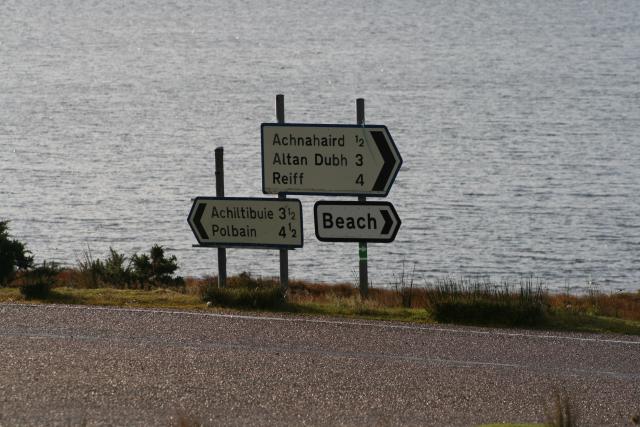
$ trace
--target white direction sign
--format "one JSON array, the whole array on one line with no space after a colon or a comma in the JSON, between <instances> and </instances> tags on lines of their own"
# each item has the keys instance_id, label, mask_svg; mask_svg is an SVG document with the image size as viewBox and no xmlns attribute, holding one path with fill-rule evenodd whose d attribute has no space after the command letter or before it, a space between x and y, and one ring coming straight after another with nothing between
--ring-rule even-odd
<instances>
[{"instance_id":1,"label":"white direction sign","mask_svg":"<svg viewBox=\"0 0 640 427\"><path fill-rule=\"evenodd\" d=\"M213 197L197 197L188 216L188 222L199 244L203 246L234 247L294 248L303 246L302 210L300 201L296 199Z\"/></svg>"},{"instance_id":2,"label":"white direction sign","mask_svg":"<svg viewBox=\"0 0 640 427\"><path fill-rule=\"evenodd\" d=\"M402 163L401 157L386 126L369 125L305 124L285 124L263 123L261 127L263 192L267 194L287 193L300 194L387 196Z\"/></svg>"},{"instance_id":3,"label":"white direction sign","mask_svg":"<svg viewBox=\"0 0 640 427\"><path fill-rule=\"evenodd\" d=\"M392 204L388 202L359 202L339 201L335 202L325 201L320 201L315 203L314 210L315 230L318 240L323 241L368 242L393 242L401 224L401 220Z\"/></svg>"}]
</instances>

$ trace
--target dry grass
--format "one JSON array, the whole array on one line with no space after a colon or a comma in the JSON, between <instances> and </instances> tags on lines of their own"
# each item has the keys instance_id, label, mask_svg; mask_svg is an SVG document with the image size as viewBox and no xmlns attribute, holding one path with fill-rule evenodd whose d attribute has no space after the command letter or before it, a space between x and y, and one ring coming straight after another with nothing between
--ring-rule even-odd
<instances>
[{"instance_id":1,"label":"dry grass","mask_svg":"<svg viewBox=\"0 0 640 427\"><path fill-rule=\"evenodd\" d=\"M406 286L406 282L390 288L370 288L368 299L362 299L356 286L348 283L330 284L296 280L290 281L287 303L265 304L264 310L338 316L346 316L417 322L447 322L490 325L522 326L549 329L591 332L610 332L632 334L640 334L640 293L605 294L594 292L584 295L553 294L535 289L531 294L522 283L513 285L447 279L425 287ZM217 277L187 278L182 286L169 289L134 290L105 287L91 289L85 274L75 269L65 269L56 275L51 295L42 301L65 303L146 307L165 307L191 309L206 309L203 302L211 288L217 288ZM253 277L246 273L228 278L229 293L261 294L260 290L278 288L278 281L273 278ZM15 288L0 288L0 301L24 301ZM542 315L529 322L529 311L523 311L523 301L542 307ZM234 301L242 301L237 298L219 298L213 305L234 309ZM260 308L253 302L250 306L240 305L236 308L245 309ZM509 317L521 316L525 320L513 323ZM442 310L447 310L455 316L442 315ZM19 276L12 286L19 286ZM471 319L464 313L472 313Z\"/></svg>"},{"instance_id":2,"label":"dry grass","mask_svg":"<svg viewBox=\"0 0 640 427\"><path fill-rule=\"evenodd\" d=\"M624 293L608 294L592 292L592 293L580 296L564 294L550 294L548 300L551 308L572 313L612 317L635 321L640 321L640 292L636 293Z\"/></svg>"},{"instance_id":3,"label":"dry grass","mask_svg":"<svg viewBox=\"0 0 640 427\"><path fill-rule=\"evenodd\" d=\"M359 289L354 285L347 283L332 284L318 283L313 283L305 281L292 281L289 285L291 301L299 303L321 303L333 301L337 298L354 299L360 298ZM379 307L394 308L400 307L411 308L425 308L429 297L429 290L422 288L415 288L410 291L411 299L411 305L407 307L403 302L403 295L394 289L386 288L375 288L373 287L369 289L369 296L366 300Z\"/></svg>"},{"instance_id":4,"label":"dry grass","mask_svg":"<svg viewBox=\"0 0 640 427\"><path fill-rule=\"evenodd\" d=\"M321 283L313 283L305 281L291 281L289 284L289 295L291 300L299 303L310 302L320 303L339 298L351 298L359 295L359 290L350 284L344 283L332 285Z\"/></svg>"},{"instance_id":5,"label":"dry grass","mask_svg":"<svg viewBox=\"0 0 640 427\"><path fill-rule=\"evenodd\" d=\"M367 304L373 304L377 307L392 308L403 307L417 309L423 309L429 306L435 299L444 296L478 294L478 290L496 289L500 292L492 292L497 297L519 297L519 292L523 289L522 284L513 286L465 280L445 279L423 287L401 285L388 288L370 287ZM573 295L565 293L551 293L544 291L542 297L551 310L571 314L604 316L640 322L640 292L607 294L599 292L592 292L582 295ZM301 304L310 303L320 304L333 303L340 299L359 299L359 289L351 283L330 284L297 280L292 280L289 284L289 302ZM67 268L59 272L54 279L54 287L64 287L78 289L90 289L95 287L95 283L81 269ZM183 287L173 288L176 292L201 298L209 287L217 287L217 276L206 276L202 278L186 277ZM229 277L227 283L229 288L258 288L279 286L276 278L253 277L249 274L243 273L236 276ZM19 274L12 286L20 285L22 278Z\"/></svg>"},{"instance_id":6,"label":"dry grass","mask_svg":"<svg viewBox=\"0 0 640 427\"><path fill-rule=\"evenodd\" d=\"M187 295L191 295L200 297L204 296L206 289L211 286L217 286L217 277L211 276L207 276L203 278L199 278L187 277L185 280L185 284L184 291Z\"/></svg>"},{"instance_id":7,"label":"dry grass","mask_svg":"<svg viewBox=\"0 0 640 427\"><path fill-rule=\"evenodd\" d=\"M57 282L62 285L75 288L90 289L99 287L99 282L97 278L91 276L89 272L77 270L78 269L66 269L59 273L57 278Z\"/></svg>"}]
</instances>

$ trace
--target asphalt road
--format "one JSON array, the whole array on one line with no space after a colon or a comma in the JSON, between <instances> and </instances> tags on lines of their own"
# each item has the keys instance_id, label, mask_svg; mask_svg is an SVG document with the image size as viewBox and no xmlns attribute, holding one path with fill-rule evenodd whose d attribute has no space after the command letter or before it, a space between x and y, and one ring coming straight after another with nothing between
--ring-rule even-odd
<instances>
[{"instance_id":1,"label":"asphalt road","mask_svg":"<svg viewBox=\"0 0 640 427\"><path fill-rule=\"evenodd\" d=\"M509 421L542 422L555 390L565 390L583 425L631 425L631 416L640 413L640 337L499 330L448 326L422 326L393 323L279 316L226 315L158 310L115 309L96 307L0 304L0 426L35 425L179 425L180 417L208 425L447 425L475 425L480 423Z\"/></svg>"}]
</instances>

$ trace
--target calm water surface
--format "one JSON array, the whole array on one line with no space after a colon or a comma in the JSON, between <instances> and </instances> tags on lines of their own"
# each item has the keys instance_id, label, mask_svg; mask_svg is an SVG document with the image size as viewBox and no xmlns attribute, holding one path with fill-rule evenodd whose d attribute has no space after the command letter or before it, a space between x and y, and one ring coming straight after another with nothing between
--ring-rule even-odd
<instances>
[{"instance_id":1,"label":"calm water surface","mask_svg":"<svg viewBox=\"0 0 640 427\"><path fill-rule=\"evenodd\" d=\"M227 196L261 196L260 123L275 121L275 94L285 93L287 122L355 123L355 98L365 97L367 123L388 125L405 161L389 197L404 221L395 243L369 245L370 279L379 287L396 281L403 262L418 283L442 276L488 276L496 280L535 275L553 287L584 286L591 279L607 289L640 289L640 2L630 1L322 1L74 1L10 0L0 3L0 218L11 219L13 235L27 242L38 258L73 264L89 246L95 256L104 256L110 246L129 254L160 243L177 255L184 275L216 274L215 250L192 248L195 240L186 222L191 197L214 195L213 154L215 146L225 146ZM357 244L319 243L314 237L312 205L320 197L302 196L305 217L305 247L290 254L290 277L331 281L354 281L357 268ZM277 251L229 250L229 272L271 276L278 275Z\"/></svg>"}]
</instances>

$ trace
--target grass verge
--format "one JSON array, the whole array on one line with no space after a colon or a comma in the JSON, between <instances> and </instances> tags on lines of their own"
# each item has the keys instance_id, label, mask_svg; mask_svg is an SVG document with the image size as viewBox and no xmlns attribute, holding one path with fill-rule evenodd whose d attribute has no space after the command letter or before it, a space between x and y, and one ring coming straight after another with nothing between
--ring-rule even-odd
<instances>
[{"instance_id":1,"label":"grass verge","mask_svg":"<svg viewBox=\"0 0 640 427\"><path fill-rule=\"evenodd\" d=\"M458 299L443 293L430 299L427 289L413 290L413 307L404 307L403 296L389 289L372 289L368 299L361 299L356 288L348 284L334 285L314 284L294 281L290 284L289 295L286 303L282 298L274 281L258 281L246 275L231 278L229 288L220 290L212 286L216 278L198 280L188 279L186 287L181 289L166 289L162 288L150 290L105 288L92 289L67 287L58 285L52 289L46 298L26 300L17 287L0 288L0 302L52 303L145 308L162 308L186 310L229 311L261 311L378 320L398 321L417 323L461 323L469 325L522 327L532 329L640 335L640 321L632 319L603 315L592 310L577 310L575 305L566 306L549 297L531 319L519 312L512 316L511 307L506 301L513 299L515 308L524 305L519 297L501 290L496 303L490 303L491 292L473 296L463 295ZM439 317L433 310L434 301L449 304L448 309L457 314L448 318ZM538 301L525 294L526 301L533 302L533 307L539 307ZM458 311L461 305L466 306L464 310ZM606 305L601 297L598 303Z\"/></svg>"},{"instance_id":2,"label":"grass verge","mask_svg":"<svg viewBox=\"0 0 640 427\"><path fill-rule=\"evenodd\" d=\"M0 302L13 302L46 303L92 305L143 308L170 308L190 310L204 309L202 301L198 296L181 293L177 291L168 289L157 289L149 291L106 288L90 289L80 289L65 287L58 287L51 290L47 299L33 299L27 300L22 296L17 288L0 288Z\"/></svg>"}]
</instances>

